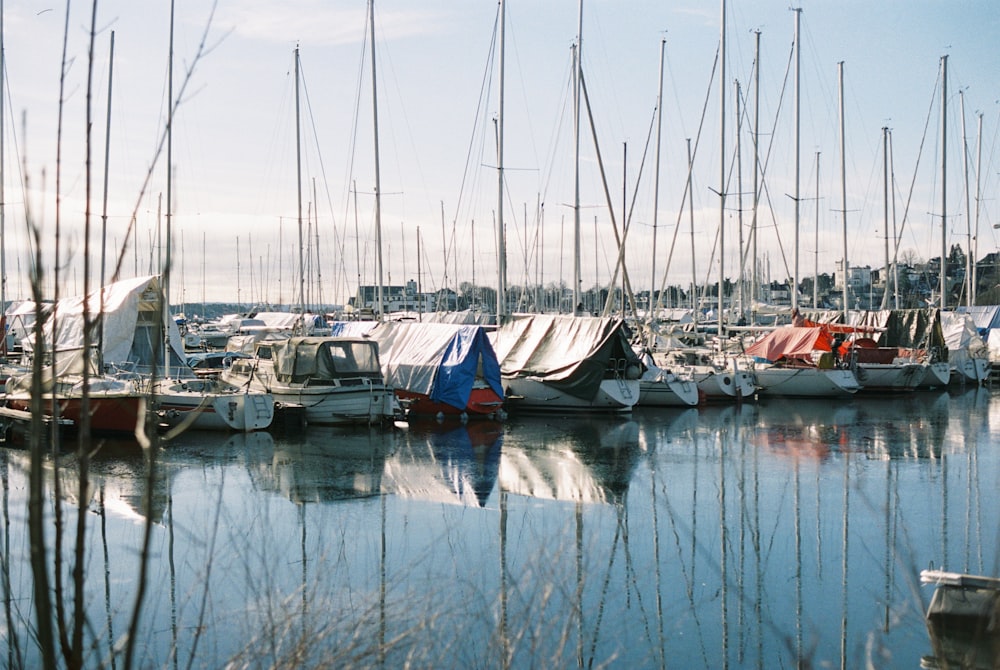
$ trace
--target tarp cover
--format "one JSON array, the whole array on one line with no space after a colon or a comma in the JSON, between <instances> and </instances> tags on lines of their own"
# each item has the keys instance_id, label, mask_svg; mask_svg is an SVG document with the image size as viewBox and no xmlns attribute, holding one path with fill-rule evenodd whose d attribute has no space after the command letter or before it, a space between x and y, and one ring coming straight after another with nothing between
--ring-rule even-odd
<instances>
[{"instance_id":1,"label":"tarp cover","mask_svg":"<svg viewBox=\"0 0 1000 670\"><path fill-rule=\"evenodd\" d=\"M157 311L163 308L161 287L158 276L143 276L110 284L103 288L103 325L95 329L93 337L96 343L97 334L101 333L100 349L103 364L122 367L135 367L141 371L152 365L154 354L162 367L162 338L157 335L158 325ZM53 343L58 351L73 352L76 363L69 368L60 365L60 374L78 370L82 354L84 298L79 296L59 300L55 309L55 333L51 319L46 322L44 338ZM173 319L164 318L163 323L169 330L171 367L185 367L182 340ZM100 292L95 290L89 296L86 304L91 318L96 318L102 308ZM68 361L64 352L63 363Z\"/></svg>"},{"instance_id":2,"label":"tarp cover","mask_svg":"<svg viewBox=\"0 0 1000 670\"><path fill-rule=\"evenodd\" d=\"M969 314L972 318L976 327L981 333L991 329L1000 328L1000 306L992 305L976 305L974 306L960 306L956 308L956 312L963 312Z\"/></svg>"},{"instance_id":3,"label":"tarp cover","mask_svg":"<svg viewBox=\"0 0 1000 670\"><path fill-rule=\"evenodd\" d=\"M989 358L989 353L985 342L977 333L974 321L969 314L946 311L942 311L941 316L941 324L949 355L948 360L953 367L960 367L968 358Z\"/></svg>"},{"instance_id":4,"label":"tarp cover","mask_svg":"<svg viewBox=\"0 0 1000 670\"><path fill-rule=\"evenodd\" d=\"M814 351L828 352L832 350L833 337L825 328L815 327L800 327L789 326L774 329L746 350L746 354L772 362L777 361L782 358L793 358L808 359Z\"/></svg>"},{"instance_id":5,"label":"tarp cover","mask_svg":"<svg viewBox=\"0 0 1000 670\"><path fill-rule=\"evenodd\" d=\"M310 380L331 380L346 377L381 375L377 345L370 341L346 338L318 337L294 337L275 342L272 346L275 375L283 382L301 383Z\"/></svg>"},{"instance_id":6,"label":"tarp cover","mask_svg":"<svg viewBox=\"0 0 1000 670\"><path fill-rule=\"evenodd\" d=\"M634 365L641 370L641 363L629 343L629 335L623 321L619 318L560 315L514 315L490 336L501 366L502 375L509 377L531 377L551 385L566 393L584 400L592 400L595 396L613 358L623 368Z\"/></svg>"},{"instance_id":7,"label":"tarp cover","mask_svg":"<svg viewBox=\"0 0 1000 670\"><path fill-rule=\"evenodd\" d=\"M378 343L383 375L391 387L425 395L435 402L442 402L460 409L466 407L478 374L501 399L504 395L497 357L484 329L479 326L416 322L385 322L371 329L368 336Z\"/></svg>"}]
</instances>

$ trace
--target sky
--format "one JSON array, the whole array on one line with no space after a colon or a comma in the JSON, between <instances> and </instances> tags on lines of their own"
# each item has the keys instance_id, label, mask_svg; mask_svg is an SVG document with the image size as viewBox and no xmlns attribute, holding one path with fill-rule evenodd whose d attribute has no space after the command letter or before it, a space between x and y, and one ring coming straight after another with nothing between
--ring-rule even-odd
<instances>
[{"instance_id":1,"label":"sky","mask_svg":"<svg viewBox=\"0 0 1000 670\"><path fill-rule=\"evenodd\" d=\"M998 249L996 194L1000 169L1000 14L992 0L808 1L800 3L799 122L795 119L795 17L786 0L727 1L724 87L716 64L721 32L721 4L692 0L583 0L581 62L591 111L580 113L580 268L582 289L610 281L623 220L628 209L625 262L633 289L719 280L718 231L722 222L722 274L738 277L741 253L750 258L755 118L761 168L756 257L765 280L795 276L795 181L799 181L798 277L833 272L846 247L849 266L883 266L888 229L904 259L926 260L940 255L942 244L976 248L978 258ZM306 302L344 303L360 284L377 283L374 113L377 108L383 279L388 285L417 280L423 291L497 283L497 1L375 0L375 106L365 0L174 0L170 271L171 302L298 303L303 259ZM27 0L4 0L4 243L7 300L29 296L28 222L39 230L45 291L67 295L83 291L88 220L92 286L100 280L104 180L107 173L106 279L121 255L120 277L161 272L165 263L170 5L166 0L98 1L91 57L92 3ZM581 2L567 0L507 0L503 115L506 248L509 284L572 282L574 213L572 70ZM892 189L890 224L885 221L883 128L889 128ZM947 107L942 121L941 57L947 56ZM843 156L841 150L838 63L843 63ZM689 139L693 149L691 202L685 200ZM755 45L760 33L759 104L755 96ZM296 123L295 48L300 62L298 127ZM662 120L656 129L662 43Z\"/></svg>"}]
</instances>

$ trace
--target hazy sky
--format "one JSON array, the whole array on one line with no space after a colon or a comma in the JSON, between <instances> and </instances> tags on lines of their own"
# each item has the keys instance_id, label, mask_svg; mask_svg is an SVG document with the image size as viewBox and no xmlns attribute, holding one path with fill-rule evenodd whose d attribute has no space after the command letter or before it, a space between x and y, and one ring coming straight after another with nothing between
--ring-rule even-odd
<instances>
[{"instance_id":1,"label":"hazy sky","mask_svg":"<svg viewBox=\"0 0 1000 670\"><path fill-rule=\"evenodd\" d=\"M179 100L173 132L173 300L296 301L299 240L295 121L294 48L300 46L303 230L311 233L311 298L342 303L361 281L375 284L374 157L371 69L364 0L220 0L213 15L208 1L176 0L173 88ZM793 48L795 15L786 0L728 1L725 80L727 184L721 186L719 76L713 69L720 38L720 4L697 0L588 0L583 9L583 68L614 216L620 227L624 199L632 210L627 246L628 269L636 291L650 287L656 219L656 283L690 284L693 265L700 281L718 279L719 189L726 190L725 274L737 276L741 194L744 239L749 237L752 208L755 32L760 30L760 162L766 161L758 220L758 257L771 278L780 280L794 272L795 137ZM948 55L947 244L967 246L979 201L979 257L996 249L1000 90L1000 14L993 0L815 1L801 2L801 85L799 277L832 271L844 252L837 63L844 62L846 211L849 264L882 266L884 255L882 127L891 129L895 221L901 252L926 260L942 251L941 56ZM377 0L375 10L383 247L386 282L419 278L424 291L465 281L496 285L496 129L497 95L494 31L498 4L493 0ZM51 280L55 261L57 173L59 180L63 292L81 292L88 173L85 153L91 4L47 1L5 0L5 208L7 298L27 295L25 196L41 233L46 277ZM510 283L571 281L573 209L572 45L576 42L578 1L508 0L505 105L506 219ZM135 230L124 255L123 276L158 271L157 221L165 222L166 156L156 152L166 124L170 5L166 0L107 0L98 3L92 73L90 201L94 277L99 265L111 31L115 38L110 131L108 247L117 256L134 212ZM616 253L611 221L586 112L581 133L582 287L608 282ZM666 39L658 214L654 217L655 110L662 39ZM688 138L697 143L693 176L694 236L684 203ZM60 71L65 69L61 164L57 170ZM963 145L963 97L970 195L967 215ZM742 130L737 144L736 81L741 85ZM981 169L976 160L982 114Z\"/></svg>"}]
</instances>

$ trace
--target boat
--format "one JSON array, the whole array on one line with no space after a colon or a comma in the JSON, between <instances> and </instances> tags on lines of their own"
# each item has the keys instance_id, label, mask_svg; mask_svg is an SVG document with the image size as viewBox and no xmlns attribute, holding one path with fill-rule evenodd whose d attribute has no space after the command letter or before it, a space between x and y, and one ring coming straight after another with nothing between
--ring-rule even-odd
<instances>
[{"instance_id":1,"label":"boat","mask_svg":"<svg viewBox=\"0 0 1000 670\"><path fill-rule=\"evenodd\" d=\"M277 405L303 407L307 424L326 425L357 424L375 424L395 419L398 408L392 388L383 381L377 342L362 338L296 336L281 340L267 340L258 345L257 357L237 360L219 376L222 380L238 387L270 393Z\"/></svg>"},{"instance_id":2,"label":"boat","mask_svg":"<svg viewBox=\"0 0 1000 670\"><path fill-rule=\"evenodd\" d=\"M498 359L483 327L419 322L383 322L370 329L367 336L378 344L383 377L392 388L407 417L500 417L504 396Z\"/></svg>"},{"instance_id":3,"label":"boat","mask_svg":"<svg viewBox=\"0 0 1000 670\"><path fill-rule=\"evenodd\" d=\"M629 412L638 401L640 390L641 362L631 347L625 323L620 318L565 315L545 315L526 314L510 316L504 324L490 334L500 364L507 411L555 411Z\"/></svg>"},{"instance_id":4,"label":"boat","mask_svg":"<svg viewBox=\"0 0 1000 670\"><path fill-rule=\"evenodd\" d=\"M928 366L905 354L895 347L879 347L873 339L865 337L849 341L849 355L855 364L855 373L865 392L902 392L915 390L925 379Z\"/></svg>"},{"instance_id":5,"label":"boat","mask_svg":"<svg viewBox=\"0 0 1000 670\"><path fill-rule=\"evenodd\" d=\"M834 338L827 329L820 327L784 326L771 331L747 349L746 354L753 359L754 371L759 396L812 397L828 397L849 396L856 393L862 387L853 371L843 366L843 362L837 359L833 350Z\"/></svg>"},{"instance_id":6,"label":"boat","mask_svg":"<svg viewBox=\"0 0 1000 670\"><path fill-rule=\"evenodd\" d=\"M152 402L154 410L165 425L172 428L245 432L267 429L272 423L274 416L274 399L270 393L246 386L238 387L218 379L188 377L160 379L153 384Z\"/></svg>"},{"instance_id":7,"label":"boat","mask_svg":"<svg viewBox=\"0 0 1000 670\"><path fill-rule=\"evenodd\" d=\"M732 369L718 365L713 361L710 350L689 347L669 349L661 353L654 354L654 360L658 366L671 369L682 369L685 376L690 376L698 388L700 396L707 402L729 402L752 398L757 390L753 374L749 367L741 368L735 358L730 361Z\"/></svg>"},{"instance_id":8,"label":"boat","mask_svg":"<svg viewBox=\"0 0 1000 670\"><path fill-rule=\"evenodd\" d=\"M926 612L925 619L933 650L933 657L922 659L921 667L997 668L1000 663L1000 578L934 570L923 570L920 574L921 584L935 584L935 590Z\"/></svg>"},{"instance_id":9,"label":"boat","mask_svg":"<svg viewBox=\"0 0 1000 670\"><path fill-rule=\"evenodd\" d=\"M693 407L699 403L700 397L698 386L693 379L687 376L682 377L668 369L658 366L650 353L646 351L641 358L645 369L640 379L640 393L637 405L647 407Z\"/></svg>"},{"instance_id":10,"label":"boat","mask_svg":"<svg viewBox=\"0 0 1000 670\"><path fill-rule=\"evenodd\" d=\"M985 342L976 331L975 322L969 314L960 312L942 311L941 316L942 329L948 350L948 360L951 372L950 380L952 384L965 385L965 384L980 385L988 378L990 370L989 351Z\"/></svg>"}]
</instances>

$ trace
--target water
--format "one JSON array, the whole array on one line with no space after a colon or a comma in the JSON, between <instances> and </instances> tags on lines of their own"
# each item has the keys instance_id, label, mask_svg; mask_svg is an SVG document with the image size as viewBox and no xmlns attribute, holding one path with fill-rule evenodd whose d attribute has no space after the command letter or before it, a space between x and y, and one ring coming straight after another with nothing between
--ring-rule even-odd
<instances>
[{"instance_id":1,"label":"water","mask_svg":"<svg viewBox=\"0 0 1000 670\"><path fill-rule=\"evenodd\" d=\"M149 584L137 635L140 667L220 667L231 660L254 667L360 666L469 667L794 667L801 662L826 667L916 667L936 653L922 616L933 591L919 584L919 571L928 567L990 575L1000 575L1000 512L992 498L1000 488L1000 392L973 390L842 401L772 401L766 404L636 412L631 418L543 417L445 427L432 424L377 430L310 429L301 436L186 434L162 450L158 463L162 477L149 489L140 450L131 444L108 442L92 466L86 547L87 667L108 664L132 617L145 519L152 520ZM39 659L29 634L33 614L26 525L27 453L0 448L0 472L4 473L4 547L11 587L0 639L0 664L33 667ZM66 456L61 473L69 513L78 498L74 460Z\"/></svg>"}]
</instances>

